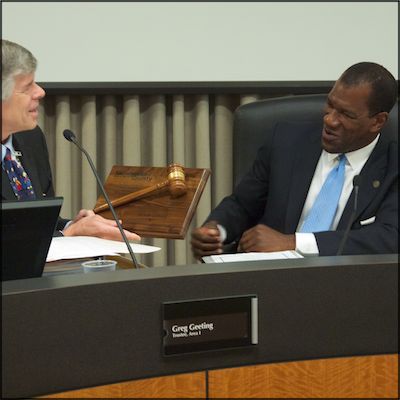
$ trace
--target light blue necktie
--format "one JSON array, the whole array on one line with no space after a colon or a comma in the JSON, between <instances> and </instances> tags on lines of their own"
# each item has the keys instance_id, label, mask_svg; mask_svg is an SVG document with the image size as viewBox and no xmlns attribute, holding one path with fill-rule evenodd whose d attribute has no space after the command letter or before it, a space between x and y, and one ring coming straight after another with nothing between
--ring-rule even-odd
<instances>
[{"instance_id":1,"label":"light blue necktie","mask_svg":"<svg viewBox=\"0 0 400 400\"><path fill-rule=\"evenodd\" d=\"M344 183L346 156L343 154L339 156L339 164L330 171L321 189L300 230L300 232L318 232L330 230L335 216Z\"/></svg>"}]
</instances>

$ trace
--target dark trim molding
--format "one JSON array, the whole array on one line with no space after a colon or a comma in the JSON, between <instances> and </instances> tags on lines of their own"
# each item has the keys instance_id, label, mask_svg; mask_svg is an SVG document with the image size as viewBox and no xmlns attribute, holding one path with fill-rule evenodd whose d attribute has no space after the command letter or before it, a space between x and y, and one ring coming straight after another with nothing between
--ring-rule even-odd
<instances>
[{"instance_id":1,"label":"dark trim molding","mask_svg":"<svg viewBox=\"0 0 400 400\"><path fill-rule=\"evenodd\" d=\"M285 94L303 94L328 93L336 81L250 81L232 82L227 82L38 82L46 90L47 94L54 95L60 94L79 95L90 93L95 95L108 94L201 94L270 94L274 95Z\"/></svg>"}]
</instances>

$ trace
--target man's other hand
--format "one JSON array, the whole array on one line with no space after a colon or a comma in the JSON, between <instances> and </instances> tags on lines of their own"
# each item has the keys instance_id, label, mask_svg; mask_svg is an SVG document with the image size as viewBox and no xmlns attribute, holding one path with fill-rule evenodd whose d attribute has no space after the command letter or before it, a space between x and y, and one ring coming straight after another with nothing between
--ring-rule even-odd
<instances>
[{"instance_id":1,"label":"man's other hand","mask_svg":"<svg viewBox=\"0 0 400 400\"><path fill-rule=\"evenodd\" d=\"M296 244L295 239L295 235L289 235L283 234L265 225L259 224L244 232L238 246L238 252L267 252L291 250L295 250Z\"/></svg>"},{"instance_id":2,"label":"man's other hand","mask_svg":"<svg viewBox=\"0 0 400 400\"><path fill-rule=\"evenodd\" d=\"M216 221L210 221L201 227L194 229L191 234L191 243L193 255L198 259L201 259L201 257L216 254L222 253L222 243L219 230Z\"/></svg>"}]
</instances>

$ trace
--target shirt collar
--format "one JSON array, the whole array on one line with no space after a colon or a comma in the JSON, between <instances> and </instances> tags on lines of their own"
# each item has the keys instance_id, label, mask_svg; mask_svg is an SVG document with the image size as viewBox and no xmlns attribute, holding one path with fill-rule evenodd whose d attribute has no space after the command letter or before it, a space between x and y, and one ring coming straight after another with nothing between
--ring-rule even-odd
<instances>
[{"instance_id":1,"label":"shirt collar","mask_svg":"<svg viewBox=\"0 0 400 400\"><path fill-rule=\"evenodd\" d=\"M379 139L380 135L379 133L376 138L370 143L362 148L354 151L345 153L347 160L349 164L353 170L359 170L359 167L363 165L366 161L372 152L376 145ZM322 151L326 153L326 157L329 162L332 162L341 154L337 153L329 153L324 150Z\"/></svg>"},{"instance_id":2,"label":"shirt collar","mask_svg":"<svg viewBox=\"0 0 400 400\"><path fill-rule=\"evenodd\" d=\"M1 160L3 161L6 154L6 149L9 148L11 152L11 154L14 154L15 152L15 150L13 146L12 139L12 135L10 135L4 144L2 142L2 158Z\"/></svg>"},{"instance_id":3,"label":"shirt collar","mask_svg":"<svg viewBox=\"0 0 400 400\"><path fill-rule=\"evenodd\" d=\"M372 152L374 149L379 139L380 135L379 133L377 136L371 143L364 147L355 151L346 153L346 159L347 157L349 163L352 167L353 169L357 169L357 167L361 164L363 165L369 157Z\"/></svg>"}]
</instances>

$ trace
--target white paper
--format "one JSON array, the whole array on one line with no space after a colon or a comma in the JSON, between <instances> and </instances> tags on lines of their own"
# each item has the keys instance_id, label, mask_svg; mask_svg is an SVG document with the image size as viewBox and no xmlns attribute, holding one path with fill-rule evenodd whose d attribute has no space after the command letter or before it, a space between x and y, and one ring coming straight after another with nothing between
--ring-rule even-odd
<instances>
[{"instance_id":1,"label":"white paper","mask_svg":"<svg viewBox=\"0 0 400 400\"><path fill-rule=\"evenodd\" d=\"M66 237L54 237L52 240L46 261L47 262L64 259L84 258L89 257L95 257L107 255L116 255L129 253L125 242L108 240L95 237L83 236L70 236ZM141 244L133 243L129 242L134 253L150 253L160 250L160 248Z\"/></svg>"},{"instance_id":2,"label":"white paper","mask_svg":"<svg viewBox=\"0 0 400 400\"><path fill-rule=\"evenodd\" d=\"M207 256L202 258L205 263L214 263L235 262L244 261L267 260L283 259L300 258L304 258L301 254L295 251L283 251L279 252L250 252L246 253L226 254Z\"/></svg>"}]
</instances>

